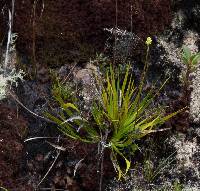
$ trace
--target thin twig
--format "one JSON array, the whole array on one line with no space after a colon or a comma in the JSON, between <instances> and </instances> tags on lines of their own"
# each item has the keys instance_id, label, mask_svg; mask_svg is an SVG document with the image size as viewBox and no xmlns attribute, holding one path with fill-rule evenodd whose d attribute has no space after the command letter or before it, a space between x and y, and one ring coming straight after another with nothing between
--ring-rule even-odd
<instances>
[{"instance_id":1,"label":"thin twig","mask_svg":"<svg viewBox=\"0 0 200 191\"><path fill-rule=\"evenodd\" d=\"M4 75L6 75L7 67L9 60L9 55L11 43L12 33L12 24L13 14L10 10L8 11L9 17L8 25L9 27L7 40L6 51L4 63L4 67L3 65L4 71ZM14 0L12 2L12 6L14 1ZM13 7L12 10L13 12Z\"/></svg>"},{"instance_id":2,"label":"thin twig","mask_svg":"<svg viewBox=\"0 0 200 191\"><path fill-rule=\"evenodd\" d=\"M104 157L105 147L103 147L101 159L101 163L100 172L100 180L99 185L100 183L100 189L99 190L101 191L102 190L102 186L104 171L103 172L104 168Z\"/></svg>"},{"instance_id":3,"label":"thin twig","mask_svg":"<svg viewBox=\"0 0 200 191\"><path fill-rule=\"evenodd\" d=\"M66 151L66 148L62 146L60 146L56 144L52 143L48 141L45 142L47 143L53 147L54 148L58 150L65 151Z\"/></svg>"},{"instance_id":4,"label":"thin twig","mask_svg":"<svg viewBox=\"0 0 200 191\"><path fill-rule=\"evenodd\" d=\"M104 136L101 134L101 143L100 141L99 146L98 150L99 149L98 153L99 157L98 162L98 168L99 168L97 172L100 173L99 182L99 191L102 191L103 173L104 174L103 170L104 166L104 157L105 147L109 132L107 129ZM100 168L100 172L99 170Z\"/></svg>"},{"instance_id":5,"label":"thin twig","mask_svg":"<svg viewBox=\"0 0 200 191\"><path fill-rule=\"evenodd\" d=\"M69 73L63 81L62 84L64 84L66 82L70 75L73 71L75 67L76 67L78 63L76 61L73 67L72 67Z\"/></svg>"},{"instance_id":6,"label":"thin twig","mask_svg":"<svg viewBox=\"0 0 200 191\"><path fill-rule=\"evenodd\" d=\"M49 191L47 190L52 191L52 188L39 188L40 190ZM62 189L54 189L54 191L68 191L70 190Z\"/></svg>"},{"instance_id":7,"label":"thin twig","mask_svg":"<svg viewBox=\"0 0 200 191\"><path fill-rule=\"evenodd\" d=\"M33 6L32 9L32 18L33 16L32 25L32 57L34 72L35 77L37 76L37 72L36 59L36 52L35 48L36 44L36 8L38 0L34 0Z\"/></svg>"},{"instance_id":8,"label":"thin twig","mask_svg":"<svg viewBox=\"0 0 200 191\"><path fill-rule=\"evenodd\" d=\"M131 33L133 33L133 6L131 4Z\"/></svg>"},{"instance_id":9,"label":"thin twig","mask_svg":"<svg viewBox=\"0 0 200 191\"><path fill-rule=\"evenodd\" d=\"M115 28L114 32L115 30L114 39L115 37L114 42L115 40L114 44L115 42L114 47L114 54L113 57L114 55L114 60L113 61L115 65L116 59L116 53L117 39L117 35L116 31L118 26L118 0L115 0Z\"/></svg>"},{"instance_id":10,"label":"thin twig","mask_svg":"<svg viewBox=\"0 0 200 191\"><path fill-rule=\"evenodd\" d=\"M56 123L46 118L35 113L26 107L23 103L18 100L14 94L10 91L8 91L8 94L11 95L12 98L20 105L26 110L33 115L48 122L54 123Z\"/></svg>"},{"instance_id":11,"label":"thin twig","mask_svg":"<svg viewBox=\"0 0 200 191\"><path fill-rule=\"evenodd\" d=\"M23 141L26 142L39 139L57 139L59 137L31 137ZM59 138L62 139L68 139L66 138Z\"/></svg>"},{"instance_id":12,"label":"thin twig","mask_svg":"<svg viewBox=\"0 0 200 191\"><path fill-rule=\"evenodd\" d=\"M75 165L74 170L74 174L73 172L74 177L75 177L77 170L80 165L85 158L83 158Z\"/></svg>"},{"instance_id":13,"label":"thin twig","mask_svg":"<svg viewBox=\"0 0 200 191\"><path fill-rule=\"evenodd\" d=\"M52 164L42 179L38 184L37 187L42 183L49 173L53 167L59 156L61 151L59 150L58 149L56 157L53 162Z\"/></svg>"},{"instance_id":14,"label":"thin twig","mask_svg":"<svg viewBox=\"0 0 200 191\"><path fill-rule=\"evenodd\" d=\"M42 0L42 7L41 12L39 18L40 20L42 18L45 7L45 5L44 0Z\"/></svg>"},{"instance_id":15,"label":"thin twig","mask_svg":"<svg viewBox=\"0 0 200 191\"><path fill-rule=\"evenodd\" d=\"M161 132L169 130L171 130L171 128L165 128L163 129L151 130L152 133Z\"/></svg>"}]
</instances>

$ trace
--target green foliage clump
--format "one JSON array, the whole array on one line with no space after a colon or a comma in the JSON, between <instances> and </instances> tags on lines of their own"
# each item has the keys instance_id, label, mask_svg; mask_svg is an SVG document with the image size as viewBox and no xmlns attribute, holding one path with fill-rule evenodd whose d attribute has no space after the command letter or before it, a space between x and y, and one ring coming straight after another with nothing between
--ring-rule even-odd
<instances>
[{"instance_id":1,"label":"green foliage clump","mask_svg":"<svg viewBox=\"0 0 200 191\"><path fill-rule=\"evenodd\" d=\"M199 51L198 53L192 53L190 49L188 47L184 46L183 46L182 58L185 65L186 64L190 69L194 69L195 66L199 63L200 59L200 55Z\"/></svg>"},{"instance_id":2,"label":"green foliage clump","mask_svg":"<svg viewBox=\"0 0 200 191\"><path fill-rule=\"evenodd\" d=\"M147 60L144 69L139 87L136 87L134 83L133 77L130 73L130 67L126 67L126 72L122 82L119 73L114 72L114 68L110 66L110 68L107 72L105 82L97 80L97 88L99 91L99 100L94 101L94 103L91 112L93 120L89 120L84 118L77 106L72 103L67 103L61 99L59 101L62 110L54 116L53 114L47 113L47 117L59 125L60 131L70 138L88 143L98 143L102 154L106 148L110 151L110 157L119 179L125 175L128 171L130 169L131 163L127 156L133 155L138 149L137 141L141 140L145 136L153 132L156 132L155 128L159 127L161 125L179 112L177 112L167 115L165 115L161 108L151 108L151 104L159 91L159 90L155 92L152 88L144 97L143 86L147 68ZM125 162L126 166L125 172L123 171L119 162L119 159ZM147 53L148 55L149 45L148 45Z\"/></svg>"},{"instance_id":3,"label":"green foliage clump","mask_svg":"<svg viewBox=\"0 0 200 191\"><path fill-rule=\"evenodd\" d=\"M173 191L182 191L183 189L183 185L180 183L178 182L180 181L175 181L173 185Z\"/></svg>"},{"instance_id":4,"label":"green foliage clump","mask_svg":"<svg viewBox=\"0 0 200 191\"><path fill-rule=\"evenodd\" d=\"M173 153L168 157L160 162L157 166L154 165L152 161L147 159L147 160L144 161L143 174L145 179L148 183L152 183L161 173L175 161L174 154L175 156L175 152Z\"/></svg>"},{"instance_id":5,"label":"green foliage clump","mask_svg":"<svg viewBox=\"0 0 200 191\"><path fill-rule=\"evenodd\" d=\"M65 82L65 83L60 81L60 80L57 74L52 71L51 70L52 80L52 85L51 92L55 100L59 102L59 100L62 100L70 102L75 102L76 100L76 96L74 95L75 93L74 94L74 89L71 85L71 84Z\"/></svg>"},{"instance_id":6,"label":"green foliage clump","mask_svg":"<svg viewBox=\"0 0 200 191\"><path fill-rule=\"evenodd\" d=\"M189 86L191 85L190 82L190 74L195 71L197 67L196 67L197 65L200 61L200 55L199 51L198 53L192 53L190 49L188 47L184 46L183 45L182 54L182 59L184 63L186 66L186 70L184 72L182 78L183 76L184 88L186 93L186 95L189 90Z\"/></svg>"},{"instance_id":7,"label":"green foliage clump","mask_svg":"<svg viewBox=\"0 0 200 191\"><path fill-rule=\"evenodd\" d=\"M59 129L67 136L73 139L77 139L84 142L91 143L101 143L106 148L110 149L112 162L119 175L119 178L124 175L118 162L118 156L124 159L126 163L126 173L130 167L130 161L126 158L124 153L125 149L129 150L130 154L134 154L138 147L135 141L140 139L150 133L155 132L152 130L162 124L177 113L174 113L166 116L157 109L152 113L147 115L146 114L154 97L155 92L151 91L143 98L140 100L141 94L140 90L137 94L137 89L131 76L128 81L129 69L127 67L127 71L121 87L120 84L119 77L116 77L111 66L109 73L107 73L106 85L100 82L99 86L101 90L100 100L96 103L94 103L92 110L92 114L94 121L91 123L82 117L81 113L75 105L71 103L66 103L62 100L58 100L63 110L60 112L58 118L48 113L47 115L51 120L57 123L60 127ZM66 113L68 117L66 120Z\"/></svg>"}]
</instances>

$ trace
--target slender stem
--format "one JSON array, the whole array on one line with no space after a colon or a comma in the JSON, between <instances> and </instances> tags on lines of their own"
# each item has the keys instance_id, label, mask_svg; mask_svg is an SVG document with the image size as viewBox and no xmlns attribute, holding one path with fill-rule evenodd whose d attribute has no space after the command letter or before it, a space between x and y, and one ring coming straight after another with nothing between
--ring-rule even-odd
<instances>
[{"instance_id":1,"label":"slender stem","mask_svg":"<svg viewBox=\"0 0 200 191\"><path fill-rule=\"evenodd\" d=\"M149 46L147 46L147 50L145 59L145 63L142 75L141 79L140 90L140 94L141 92L142 91L145 79L148 68L148 60L149 50Z\"/></svg>"},{"instance_id":2,"label":"slender stem","mask_svg":"<svg viewBox=\"0 0 200 191\"><path fill-rule=\"evenodd\" d=\"M3 67L4 71L4 75L6 75L7 67L9 60L9 54L11 46L12 36L12 32L13 22L14 14L15 0L12 0L12 10L8 12L9 14L9 18L8 25L9 27L7 40L6 51L5 59L4 64L4 69Z\"/></svg>"},{"instance_id":3,"label":"slender stem","mask_svg":"<svg viewBox=\"0 0 200 191\"><path fill-rule=\"evenodd\" d=\"M131 4L131 34L133 31L133 6Z\"/></svg>"},{"instance_id":4,"label":"slender stem","mask_svg":"<svg viewBox=\"0 0 200 191\"><path fill-rule=\"evenodd\" d=\"M115 1L116 5L115 7L116 9L115 22L115 26L117 29L118 25L118 0Z\"/></svg>"},{"instance_id":5,"label":"slender stem","mask_svg":"<svg viewBox=\"0 0 200 191\"><path fill-rule=\"evenodd\" d=\"M52 164L44 176L38 184L37 187L42 183L49 173L53 167L58 158L60 154L60 149L59 151L58 149L57 154Z\"/></svg>"},{"instance_id":6,"label":"slender stem","mask_svg":"<svg viewBox=\"0 0 200 191\"><path fill-rule=\"evenodd\" d=\"M138 114L140 103L141 96L144 84L145 78L147 73L148 67L148 60L149 50L149 46L147 46L147 50L146 54L145 63L143 71L141 78L141 82L139 86L138 96L135 98L138 99L137 102L137 112L136 114L134 126L135 126L138 115Z\"/></svg>"},{"instance_id":7,"label":"slender stem","mask_svg":"<svg viewBox=\"0 0 200 191\"><path fill-rule=\"evenodd\" d=\"M54 123L56 123L46 118L35 113L26 107L23 103L18 100L14 94L15 93L13 93L10 91L8 91L8 94L20 105L26 110L33 115L48 122Z\"/></svg>"},{"instance_id":8,"label":"slender stem","mask_svg":"<svg viewBox=\"0 0 200 191\"><path fill-rule=\"evenodd\" d=\"M42 139L58 139L58 137L32 137L25 139L24 142L33 141L33 140ZM67 138L61 138L59 139L68 140L68 138Z\"/></svg>"},{"instance_id":9,"label":"slender stem","mask_svg":"<svg viewBox=\"0 0 200 191\"><path fill-rule=\"evenodd\" d=\"M105 147L102 152L101 161L101 167L100 172L101 170L100 174L100 178L99 187L99 191L103 190L102 189L102 185L104 172L104 153Z\"/></svg>"},{"instance_id":10,"label":"slender stem","mask_svg":"<svg viewBox=\"0 0 200 191\"><path fill-rule=\"evenodd\" d=\"M15 0L12 0L12 6L11 19L11 33L12 31L12 30L14 18L15 4Z\"/></svg>"},{"instance_id":11,"label":"slender stem","mask_svg":"<svg viewBox=\"0 0 200 191\"><path fill-rule=\"evenodd\" d=\"M190 83L189 79L191 71L191 63L188 63L186 73L185 88L184 86L185 90L184 89L185 93L185 96L187 100L187 104L189 104L190 94Z\"/></svg>"},{"instance_id":12,"label":"slender stem","mask_svg":"<svg viewBox=\"0 0 200 191\"><path fill-rule=\"evenodd\" d=\"M33 10L32 15L33 18L32 23L32 56L33 60L32 58L34 71L35 78L37 74L36 59L36 53L35 49L36 45L36 12L37 0L34 0L34 2L32 10Z\"/></svg>"},{"instance_id":13,"label":"slender stem","mask_svg":"<svg viewBox=\"0 0 200 191\"><path fill-rule=\"evenodd\" d=\"M107 129L104 136L102 134L101 137L101 142L100 140L98 151L99 151L98 156L99 154L98 163L98 171L96 172L100 173L99 182L99 191L102 191L102 186L104 171L103 172L104 168L103 170L104 164L104 158L105 146L108 136L109 132Z\"/></svg>"},{"instance_id":14,"label":"slender stem","mask_svg":"<svg viewBox=\"0 0 200 191\"><path fill-rule=\"evenodd\" d=\"M74 66L72 68L69 73L66 77L67 78L63 78L65 79L60 83L64 84L68 79L71 74L77 65L79 63L75 62Z\"/></svg>"},{"instance_id":15,"label":"slender stem","mask_svg":"<svg viewBox=\"0 0 200 191\"><path fill-rule=\"evenodd\" d=\"M40 190L43 191L41 190L46 191L52 191L52 188L39 188L39 190ZM63 189L54 189L54 191L67 191L69 190Z\"/></svg>"},{"instance_id":16,"label":"slender stem","mask_svg":"<svg viewBox=\"0 0 200 191\"><path fill-rule=\"evenodd\" d=\"M115 39L114 46L114 53L113 57L114 55L114 60L113 61L115 66L116 60L116 53L117 39L117 34L116 30L117 32L118 22L118 0L115 0L115 23L114 38L115 38L114 41Z\"/></svg>"}]
</instances>

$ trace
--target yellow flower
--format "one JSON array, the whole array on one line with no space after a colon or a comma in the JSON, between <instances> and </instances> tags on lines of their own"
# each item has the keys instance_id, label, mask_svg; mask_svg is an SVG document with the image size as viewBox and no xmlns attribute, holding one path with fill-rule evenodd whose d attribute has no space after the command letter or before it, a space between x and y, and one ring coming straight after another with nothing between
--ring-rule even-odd
<instances>
[{"instance_id":1,"label":"yellow flower","mask_svg":"<svg viewBox=\"0 0 200 191\"><path fill-rule=\"evenodd\" d=\"M146 43L147 47L148 46L152 44L152 40L151 37L148 37L145 43Z\"/></svg>"}]
</instances>

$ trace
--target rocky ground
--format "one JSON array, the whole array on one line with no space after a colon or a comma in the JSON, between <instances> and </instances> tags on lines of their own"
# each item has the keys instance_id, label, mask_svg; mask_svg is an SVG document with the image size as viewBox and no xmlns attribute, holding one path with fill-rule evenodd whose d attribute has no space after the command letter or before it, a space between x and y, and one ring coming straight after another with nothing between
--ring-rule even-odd
<instances>
[{"instance_id":1,"label":"rocky ground","mask_svg":"<svg viewBox=\"0 0 200 191\"><path fill-rule=\"evenodd\" d=\"M38 61L37 65L38 69L37 80L26 79L15 91L18 98L29 109L38 115L42 115L45 111L49 110L49 104L52 103L51 76L48 71L50 66L64 79L69 75L68 83L79 87L78 96L81 100L80 105L86 113L94 96L98 96L93 85L94 79L92 73L96 73L100 77L101 66L98 66L96 62L89 62L89 57L94 54L90 49L103 50L102 46L108 36L111 41L106 41L106 46L113 43L110 32L106 33L102 28L112 28L115 21L114 1L84 1L72 0L68 2L61 1L44 5L44 12L41 12L42 1L38 4L37 15L37 25L36 42ZM98 177L95 157L97 153L96 145L86 145L68 140L58 132L54 125L37 117L32 116L29 112L18 105L18 111L4 105L0 105L0 149L3 154L0 158L0 184L12 190L62 190L77 191L82 190L91 191L98 190ZM133 34L126 32L127 38L120 38L118 49L119 57L125 57L131 61L136 80L140 73L144 48L140 48L144 37L160 32L154 36L150 54L150 65L147 82L147 88L156 80L160 82L167 78L171 77L160 98L160 103L166 103L171 106L170 111L185 107L181 91L181 73L185 69L180 56L182 45L186 45L194 52L199 51L200 5L197 1L179 0L173 2L171 6L168 0L156 1L136 1L132 9L130 2L119 1L119 19L118 28L133 30ZM133 162L133 168L122 183L113 178L115 174L107 156L105 156L104 175L104 186L106 191L161 190L173 190L176 184L183 187L185 191L200 190L200 98L200 67L192 74L192 88L189 112L178 116L169 124L165 125L173 131L161 132L145 140L137 157ZM30 1L18 1L16 9L16 20L15 29L19 36L17 47L20 62L20 66L30 67L29 57L31 53L31 40L30 9ZM40 139L24 142L28 137L52 137L49 139ZM127 48L127 39L129 43L129 52L134 51L134 55L121 51ZM109 46L104 49L104 53L109 57L110 52ZM40 21L39 15L42 13L45 19ZM0 5L5 5L6 1L2 1ZM127 9L133 10L127 15ZM154 177L148 180L148 174ZM101 45L95 43L100 39ZM69 49L66 56L65 48ZM131 15L134 19L131 25ZM9 105L15 107L12 101ZM162 161L164 166L159 166ZM84 42L82 45L76 43ZM2 21L1 25L6 26ZM51 167L56 158L55 164ZM63 12L58 11L63 8ZM69 40L74 39L73 43ZM58 53L58 57L54 58Z\"/></svg>"},{"instance_id":2,"label":"rocky ground","mask_svg":"<svg viewBox=\"0 0 200 191\"><path fill-rule=\"evenodd\" d=\"M143 173L138 181L138 176L135 176L135 172L134 168L123 184L115 181L111 184L113 186L108 186L107 190L158 190L162 189L167 190L174 190L173 183L177 180L179 181L185 191L200 190L200 174L199 176L200 169L199 162L200 158L199 133L200 128L199 119L200 111L199 90L200 78L199 71L200 67L198 66L196 70L192 75L192 88L189 112L189 119L190 117L189 127L185 133L178 132L175 134L170 136L166 139L168 146L164 148L169 157L171 146L176 153L173 157L176 162L169 165L160 172L157 184L149 184L145 188L145 178ZM196 27L199 23L198 22L199 13L198 9L199 5L196 1L181 1L180 7L176 9L172 21L171 27L162 34L156 37L157 41L157 53L160 49L159 60L153 60L152 68L162 64L162 70L169 74L172 78L181 75L181 71L183 71L185 66L182 64L181 57L181 49L183 45L187 45L193 52L199 52L199 32ZM176 97L175 99L179 100L180 92L178 89L180 81L175 80L176 85L173 93ZM153 164L156 164L157 157L153 159ZM176 76L173 74L175 70ZM140 168L144 169L144 166Z\"/></svg>"}]
</instances>

